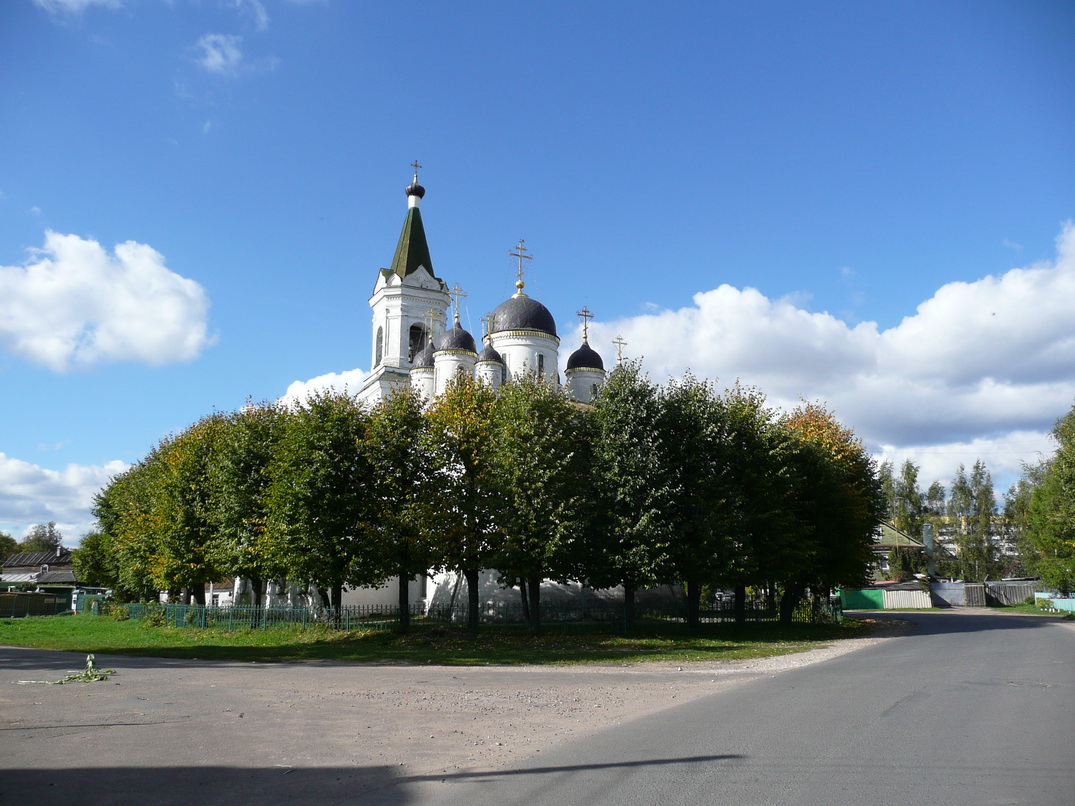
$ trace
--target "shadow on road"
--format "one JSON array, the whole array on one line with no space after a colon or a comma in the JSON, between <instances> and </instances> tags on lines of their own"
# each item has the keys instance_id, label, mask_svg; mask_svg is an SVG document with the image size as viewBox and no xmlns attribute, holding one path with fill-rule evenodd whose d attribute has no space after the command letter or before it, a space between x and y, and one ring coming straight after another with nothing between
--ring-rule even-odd
<instances>
[{"instance_id":1,"label":"shadow on road","mask_svg":"<svg viewBox=\"0 0 1075 806\"><path fill-rule=\"evenodd\" d=\"M914 625L912 636L975 632L994 630L1021 630L1045 628L1066 621L1061 616L1013 613L1003 611L993 612L987 609L971 608L953 608L928 611L847 611L848 615L881 620L904 620Z\"/></svg>"},{"instance_id":2,"label":"shadow on road","mask_svg":"<svg viewBox=\"0 0 1075 806\"><path fill-rule=\"evenodd\" d=\"M408 794L392 786L399 781L394 767L289 767L249 768L222 766L157 766L153 767L115 767L23 770L6 772L0 781L0 803L30 803L40 806L68 806L73 803L99 803L111 806L167 806L174 804L205 806L247 804L375 802L387 806L399 806L410 802Z\"/></svg>"},{"instance_id":3,"label":"shadow on road","mask_svg":"<svg viewBox=\"0 0 1075 806\"><path fill-rule=\"evenodd\" d=\"M628 769L681 764L702 763L742 759L744 756L737 754L723 754L721 755L708 755L590 764L530 767L489 771L467 771L406 777L398 780L398 783L430 781L470 780L487 780L522 775L551 774L622 768Z\"/></svg>"}]
</instances>

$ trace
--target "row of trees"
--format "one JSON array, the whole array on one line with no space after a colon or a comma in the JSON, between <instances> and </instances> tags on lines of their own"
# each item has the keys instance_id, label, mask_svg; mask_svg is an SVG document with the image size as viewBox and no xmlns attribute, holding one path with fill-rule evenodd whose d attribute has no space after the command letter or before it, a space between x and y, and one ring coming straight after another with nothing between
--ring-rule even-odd
<instances>
[{"instance_id":1,"label":"row of trees","mask_svg":"<svg viewBox=\"0 0 1075 806\"><path fill-rule=\"evenodd\" d=\"M886 502L887 520L895 527L916 538L922 538L924 525L931 524L942 549L936 559L936 569L939 576L981 580L1019 573L1019 562L1002 550L1010 535L1013 525L1006 511L998 510L991 474L982 460L977 459L969 472L962 463L948 488L934 480L924 492L919 485L920 468L910 460L904 461L897 474L891 461L880 463L879 472ZM925 558L918 554L895 550L890 558L890 566L895 574L904 576L925 570ZM952 552L943 551L945 545L951 546Z\"/></svg>"},{"instance_id":2,"label":"row of trees","mask_svg":"<svg viewBox=\"0 0 1075 806\"><path fill-rule=\"evenodd\" d=\"M948 488L936 480L925 491L919 487L919 467L909 460L904 462L897 472L890 461L878 466L888 521L911 536L920 537L926 524L932 524L936 536L953 549L940 555L936 561L938 575L977 580L1021 575L1038 576L1048 585L1068 594L1075 589L1075 407L1057 421L1051 433L1057 446L1054 455L1024 466L1022 476L1005 494L1002 505L998 506L991 476L983 460L977 460L968 472L962 464ZM894 552L889 561L895 574L904 575L925 570L924 557L906 552Z\"/></svg>"},{"instance_id":3,"label":"row of trees","mask_svg":"<svg viewBox=\"0 0 1075 806\"><path fill-rule=\"evenodd\" d=\"M1028 571L1065 595L1070 595L1075 588L1075 406L1066 415L1058 420L1051 433L1057 447L1053 455L1034 464L1025 465L1022 477L1012 488L1008 496L1010 516L1018 528L1020 552Z\"/></svg>"},{"instance_id":4,"label":"row of trees","mask_svg":"<svg viewBox=\"0 0 1075 806\"><path fill-rule=\"evenodd\" d=\"M315 585L326 605L339 605L344 586L377 585L398 576L401 604L407 604L407 580L432 568L460 572L469 583L471 627L477 627L479 572L496 568L505 584L519 585L532 630L540 627L540 580L576 580L598 587L624 585L630 619L635 590L664 583L685 583L690 621L697 622L703 585L732 587L742 608L748 585L779 592L781 613L787 619L806 591L863 581L871 560L871 535L885 508L874 464L855 436L822 407L806 403L790 415L778 416L757 391L738 386L722 394L691 376L657 387L632 363L614 371L591 408L571 403L557 389L530 378L513 381L497 392L462 376L428 405L405 390L368 409L343 394L319 394L297 408L263 404L209 416L164 441L100 492L94 505L100 531L87 537L98 559L97 579L140 598L162 589L200 593L205 582L231 576L249 578L259 599L267 580L286 579Z\"/></svg>"}]
</instances>

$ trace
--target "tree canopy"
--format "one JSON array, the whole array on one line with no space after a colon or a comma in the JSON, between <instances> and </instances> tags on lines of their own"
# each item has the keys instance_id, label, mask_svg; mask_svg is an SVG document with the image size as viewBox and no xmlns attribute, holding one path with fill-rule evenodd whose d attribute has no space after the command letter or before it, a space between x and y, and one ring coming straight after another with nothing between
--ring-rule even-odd
<instances>
[{"instance_id":1,"label":"tree canopy","mask_svg":"<svg viewBox=\"0 0 1075 806\"><path fill-rule=\"evenodd\" d=\"M623 586L629 606L635 590L660 585L685 585L689 620L697 623L706 589L734 587L739 605L748 587L779 600L788 616L809 589L823 598L834 585L862 581L871 565L872 532L886 509L881 480L859 440L822 407L808 404L783 417L770 408L759 391L738 385L720 394L711 383L688 376L657 387L631 362L615 368L591 407L570 402L558 388L533 377L515 379L494 392L478 380L456 377L443 395L427 403L404 391L369 409L343 393L318 393L301 405L249 404L235 413L216 413L165 439L97 494L95 509L99 531L85 538L81 563L87 574L135 599L161 589L198 595L206 582L237 575L251 580L259 599L267 581L289 581L318 590L325 605L339 606L345 586L375 586L397 576L404 605L409 580L431 568L457 571L467 579L472 628L477 627L479 571L496 570L505 585L519 585L533 630L540 629L542 580L575 581L596 587ZM914 489L915 473L905 467L908 488Z\"/></svg>"}]
</instances>

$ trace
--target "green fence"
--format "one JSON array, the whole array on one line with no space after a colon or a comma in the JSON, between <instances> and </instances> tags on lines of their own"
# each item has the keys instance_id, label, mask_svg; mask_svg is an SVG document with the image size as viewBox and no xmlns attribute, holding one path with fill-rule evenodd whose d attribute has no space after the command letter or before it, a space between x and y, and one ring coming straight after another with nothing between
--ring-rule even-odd
<instances>
[{"instance_id":1,"label":"green fence","mask_svg":"<svg viewBox=\"0 0 1075 806\"><path fill-rule=\"evenodd\" d=\"M131 618L174 628L270 629L275 627L321 625L343 630L374 629L395 629L399 624L399 608L395 605L358 605L339 608L220 606L144 603L108 606L121 609ZM541 619L550 628L588 625L601 629L617 631L624 621L623 603L541 604ZM805 601L794 613L793 621L800 623L834 623L841 619L842 611L839 597L828 600ZM467 608L413 605L410 610L411 619L418 624L461 624L467 622ZM639 625L663 625L682 628L686 626L686 614L682 606L637 608L635 621ZM483 606L479 618L480 623L496 625L521 625L525 623L525 614L521 604L490 603ZM704 624L735 623L737 616L733 602L723 602L701 612L700 619ZM743 615L748 624L779 621L778 612L761 601L747 601ZM89 612L109 612L109 607L89 606Z\"/></svg>"},{"instance_id":2,"label":"green fence","mask_svg":"<svg viewBox=\"0 0 1075 806\"><path fill-rule=\"evenodd\" d=\"M65 597L53 594L32 592L0 593L0 618L18 618L30 616L50 616L69 611L69 604Z\"/></svg>"},{"instance_id":3,"label":"green fence","mask_svg":"<svg viewBox=\"0 0 1075 806\"><path fill-rule=\"evenodd\" d=\"M879 609L884 609L884 591L880 589L842 589L841 595L843 608L856 610Z\"/></svg>"}]
</instances>

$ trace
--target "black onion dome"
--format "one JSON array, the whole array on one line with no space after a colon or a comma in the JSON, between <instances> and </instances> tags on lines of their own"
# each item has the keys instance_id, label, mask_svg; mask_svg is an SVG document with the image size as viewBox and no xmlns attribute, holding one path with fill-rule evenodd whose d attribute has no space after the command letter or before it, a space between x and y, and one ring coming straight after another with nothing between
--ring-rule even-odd
<instances>
[{"instance_id":1,"label":"black onion dome","mask_svg":"<svg viewBox=\"0 0 1075 806\"><path fill-rule=\"evenodd\" d=\"M486 345L478 356L478 362L489 361L504 364L503 359L499 352L494 349L491 344L486 344Z\"/></svg>"},{"instance_id":2,"label":"black onion dome","mask_svg":"<svg viewBox=\"0 0 1075 806\"><path fill-rule=\"evenodd\" d=\"M451 330L445 333L441 344L437 349L438 352L447 350L460 351L465 351L473 353L477 352L475 340L471 334L461 327L457 321Z\"/></svg>"},{"instance_id":3,"label":"black onion dome","mask_svg":"<svg viewBox=\"0 0 1075 806\"><path fill-rule=\"evenodd\" d=\"M603 362L599 354L591 348L588 344L584 342L581 347L572 353L568 359L566 367L567 370L578 369L595 369L604 370Z\"/></svg>"},{"instance_id":4,"label":"black onion dome","mask_svg":"<svg viewBox=\"0 0 1075 806\"><path fill-rule=\"evenodd\" d=\"M408 197L415 196L419 199L423 198L426 192L424 187L418 183L416 177L415 181L406 188L405 192Z\"/></svg>"},{"instance_id":5,"label":"black onion dome","mask_svg":"<svg viewBox=\"0 0 1075 806\"><path fill-rule=\"evenodd\" d=\"M556 337L557 333L554 319L546 307L539 302L525 295L517 295L506 300L493 311L493 332L517 330L537 330Z\"/></svg>"},{"instance_id":6,"label":"black onion dome","mask_svg":"<svg viewBox=\"0 0 1075 806\"><path fill-rule=\"evenodd\" d=\"M432 340L429 340L424 348L415 355L411 369L429 368L430 369L434 368L434 346Z\"/></svg>"}]
</instances>

